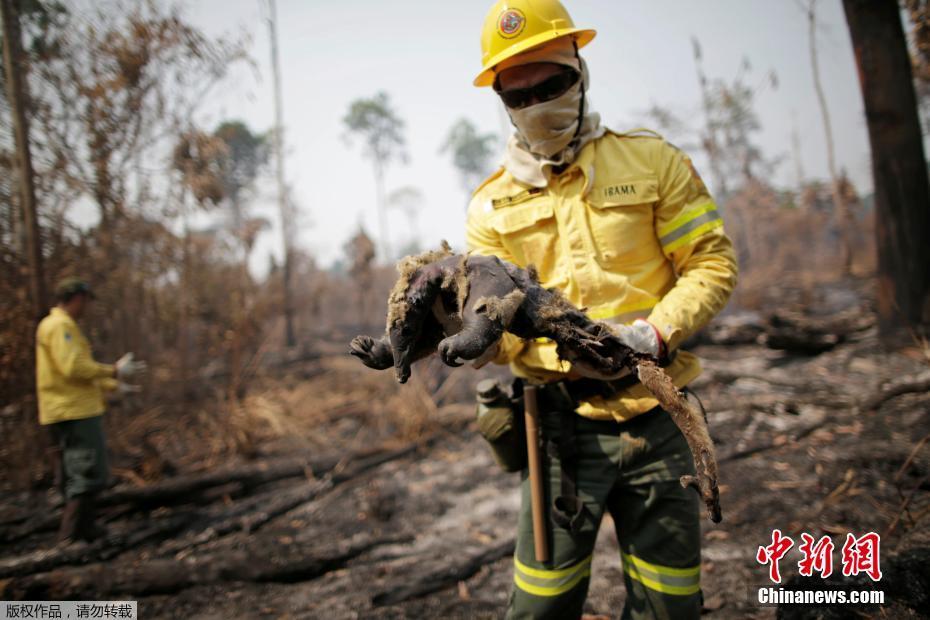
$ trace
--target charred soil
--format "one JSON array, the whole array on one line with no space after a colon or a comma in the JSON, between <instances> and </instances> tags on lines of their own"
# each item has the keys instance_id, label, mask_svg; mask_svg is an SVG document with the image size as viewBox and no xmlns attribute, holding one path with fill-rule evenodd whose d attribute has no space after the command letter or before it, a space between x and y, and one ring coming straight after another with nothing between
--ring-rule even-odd
<instances>
[{"instance_id":1,"label":"charred soil","mask_svg":"<svg viewBox=\"0 0 930 620\"><path fill-rule=\"evenodd\" d=\"M328 441L303 443L286 433L260 443L252 459L207 472L180 471L143 487L124 484L109 492L104 514L111 535L96 544L54 548L54 525L59 509L47 493L7 494L0 512L0 593L3 598L138 598L142 618L258 618L496 618L501 616L511 587L513 538L519 501L517 476L501 473L477 433L471 404L462 396L480 376L460 369L462 386L428 383L441 366L419 363L408 386L394 387L335 352L278 369L270 381L293 387L327 376L346 402L314 392L292 403L294 418L313 420L315 433ZM743 344L700 344L695 350L704 359L705 373L693 387L708 410L710 432L717 446L723 523L704 521L702 581L707 612L717 618L832 617L829 611L761 608L755 590L768 584L767 569L755 560L757 547L769 543L775 527L799 542L800 532L834 537L837 564L846 533L880 532L884 581L867 586L887 592L885 606L855 610L866 617L921 617L928 613L927 526L930 504L930 394L920 387L894 392L902 377L919 378L928 369L925 349L882 350L867 319L844 332L832 347L817 353L768 346L758 338L765 325ZM624 599L618 546L610 524L603 524L586 608L591 612L616 617ZM780 563L785 582L796 578L797 546ZM389 406L416 412L417 424L386 412ZM367 390L367 399L352 398L355 390ZM807 587L831 587L818 578Z\"/></svg>"}]
</instances>

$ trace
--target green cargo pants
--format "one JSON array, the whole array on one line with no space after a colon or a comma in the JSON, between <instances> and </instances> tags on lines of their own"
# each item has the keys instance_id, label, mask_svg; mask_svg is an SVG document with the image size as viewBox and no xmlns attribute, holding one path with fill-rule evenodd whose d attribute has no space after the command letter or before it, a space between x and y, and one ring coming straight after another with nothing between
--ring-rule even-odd
<instances>
[{"instance_id":1,"label":"green cargo pants","mask_svg":"<svg viewBox=\"0 0 930 620\"><path fill-rule=\"evenodd\" d=\"M624 423L594 421L577 415L575 422L577 494L586 505L584 524L574 533L549 523L550 562L544 565L535 561L528 473L523 471L521 507L514 570L514 582L507 619L573 619L581 616L590 578L592 554L604 510L611 512L620 546L627 597L622 619L698 619L701 610L699 497L694 490L680 487L679 476L694 472L693 460L683 435L667 413L658 408ZM542 429L547 439L558 443L560 413L573 405L554 388L540 388L539 399ZM547 509L561 490L561 467L557 453L550 450L545 458Z\"/></svg>"},{"instance_id":2,"label":"green cargo pants","mask_svg":"<svg viewBox=\"0 0 930 620\"><path fill-rule=\"evenodd\" d=\"M61 474L62 494L69 500L82 495L103 490L107 485L109 473L102 416L97 416L89 418L59 422L48 426L59 445L61 450Z\"/></svg>"}]
</instances>

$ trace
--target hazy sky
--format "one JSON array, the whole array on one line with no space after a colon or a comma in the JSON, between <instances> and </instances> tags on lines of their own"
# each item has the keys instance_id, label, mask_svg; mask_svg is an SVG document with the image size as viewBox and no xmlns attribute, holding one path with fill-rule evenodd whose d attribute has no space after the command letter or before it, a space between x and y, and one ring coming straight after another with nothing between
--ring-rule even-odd
<instances>
[{"instance_id":1,"label":"hazy sky","mask_svg":"<svg viewBox=\"0 0 930 620\"><path fill-rule=\"evenodd\" d=\"M342 120L351 100L385 90L405 123L410 162L387 171L388 190L415 185L426 198L416 225L422 242L431 247L444 238L462 247L465 197L449 157L438 150L451 124L465 116L484 131L501 132L503 124L499 101L491 90L471 87L471 80L480 68L479 32L490 1L429 2L418 0L327 2L316 0L278 0L279 34L287 149L286 174L305 217L298 241L326 266L341 255L341 246L362 221L371 234L377 231L372 167L357 143L346 143ZM778 75L778 88L762 90L756 104L762 127L756 139L768 156L785 156L772 180L776 185L796 187L797 178L791 145L792 123L797 123L806 178L827 176L823 126L813 87L808 53L807 20L799 2L760 0L567 0L566 4L578 26L598 29L598 35L582 53L591 68L591 104L609 127L620 130L634 127L652 103L669 107L687 119L700 120L699 93L690 38L697 37L703 48L705 70L709 77L733 78L745 56L753 67L747 82L760 85L771 69ZM259 131L274 124L265 0L197 0L186 4L189 19L210 34L248 32L256 68L242 67L215 93L202 120L209 127L222 118L240 118ZM818 1L820 64L835 135L837 159L863 193L871 188L868 141L855 67L840 0ZM269 252L279 253L279 232L270 230L259 242L252 267L263 272ZM391 217L392 244L396 249L412 234L407 218L396 210ZM710 176L700 152L692 153L705 178ZM274 216L272 201L267 201L268 216Z\"/></svg>"}]
</instances>

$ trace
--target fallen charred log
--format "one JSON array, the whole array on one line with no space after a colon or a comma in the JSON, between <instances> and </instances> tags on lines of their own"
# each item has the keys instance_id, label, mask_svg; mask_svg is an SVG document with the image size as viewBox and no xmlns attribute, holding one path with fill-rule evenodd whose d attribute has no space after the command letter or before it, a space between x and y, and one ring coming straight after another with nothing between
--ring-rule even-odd
<instances>
[{"instance_id":1,"label":"fallen charred log","mask_svg":"<svg viewBox=\"0 0 930 620\"><path fill-rule=\"evenodd\" d=\"M884 403L891 399L904 394L926 392L930 391L930 370L919 374L901 377L889 382L874 394L863 401L860 407L864 411L874 410Z\"/></svg>"},{"instance_id":2,"label":"fallen charred log","mask_svg":"<svg viewBox=\"0 0 930 620\"><path fill-rule=\"evenodd\" d=\"M314 578L341 567L351 559L379 545L407 542L410 537L392 536L372 536L359 541L347 541L310 553L298 546L273 542L244 549L234 549L181 559L156 559L140 564L98 564L63 569L10 579L0 584L0 596L11 599L39 599L48 598L63 600L126 593L135 596L160 593L173 593L192 586L212 583L249 581L290 583Z\"/></svg>"},{"instance_id":3,"label":"fallen charred log","mask_svg":"<svg viewBox=\"0 0 930 620\"><path fill-rule=\"evenodd\" d=\"M162 506L171 506L214 499L212 495L216 489L231 496L247 494L257 487L288 478L319 476L331 471L346 459L358 460L383 454L383 447L360 451L348 456L329 455L313 459L301 458L290 458L244 465L238 465L202 473L180 476L140 487L118 487L102 494L97 501L101 508L131 504L132 509L124 509L117 512L121 517L132 510L147 510ZM21 539L40 532L54 530L60 521L60 509L47 514L0 530L0 541L7 542Z\"/></svg>"},{"instance_id":4,"label":"fallen charred log","mask_svg":"<svg viewBox=\"0 0 930 620\"><path fill-rule=\"evenodd\" d=\"M190 504L207 505L221 499L235 498L249 493L258 485L248 485L235 481L213 485L193 492L167 496L154 504L149 500L151 487L139 487L138 490L143 491L146 499L138 503L112 500L110 494L103 494L108 499L99 504L103 509L97 517L101 522L108 523L138 512L146 511L159 506L175 506L181 504ZM61 522L60 505L19 525L0 530L0 542L10 542L24 539L34 535L56 530ZM172 487L178 481L187 480L184 475L170 481ZM121 495L134 489L120 489L115 492ZM279 479L270 479L260 484L272 483ZM154 483L153 488L163 483ZM280 480L292 477L284 476ZM162 492L156 489L155 494Z\"/></svg>"},{"instance_id":5,"label":"fallen charred log","mask_svg":"<svg viewBox=\"0 0 930 620\"><path fill-rule=\"evenodd\" d=\"M334 487L384 463L407 456L417 450L415 445L371 456L352 464L344 470L330 474L319 480L290 492L282 494L277 491L251 499L246 510L239 510L234 506L191 536L171 541L159 550L164 553L188 552L198 546L236 531L253 532L274 518L298 506L311 500Z\"/></svg>"},{"instance_id":6,"label":"fallen charred log","mask_svg":"<svg viewBox=\"0 0 930 620\"><path fill-rule=\"evenodd\" d=\"M332 473L324 479L312 482L286 494L274 491L248 500L213 514L194 511L187 511L158 520L148 527L123 533L109 535L89 545L79 544L59 547L0 561L0 577L24 575L65 565L85 563L109 558L149 541L166 538L185 530L195 529L197 533L171 542L163 548L164 552L174 553L197 546L236 531L255 531L269 521L303 503L310 501L334 486L382 464L411 454L418 446L406 447L369 455L354 462L345 458L346 467Z\"/></svg>"},{"instance_id":7,"label":"fallen charred log","mask_svg":"<svg viewBox=\"0 0 930 620\"><path fill-rule=\"evenodd\" d=\"M0 561L0 578L23 575L44 571L63 565L80 564L107 559L151 540L166 538L184 529L195 516L192 512L184 512L157 521L150 526L121 533L108 535L90 544L81 543L55 547Z\"/></svg>"},{"instance_id":8,"label":"fallen charred log","mask_svg":"<svg viewBox=\"0 0 930 620\"><path fill-rule=\"evenodd\" d=\"M689 347L706 344L728 346L757 344L766 329L766 324L758 314L753 313L717 317L703 329L687 340L684 346Z\"/></svg>"},{"instance_id":9,"label":"fallen charred log","mask_svg":"<svg viewBox=\"0 0 930 620\"><path fill-rule=\"evenodd\" d=\"M760 342L770 348L808 355L816 355L832 349L843 340L842 334L818 332L806 329L797 325L786 324L776 321L760 338Z\"/></svg>"},{"instance_id":10,"label":"fallen charred log","mask_svg":"<svg viewBox=\"0 0 930 620\"><path fill-rule=\"evenodd\" d=\"M807 355L815 355L832 349L839 344L875 325L875 314L866 308L857 308L837 315L824 318L812 317L796 312L785 311L773 313L766 318L747 314L719 317L690 340L687 344L737 345L760 344L769 348Z\"/></svg>"},{"instance_id":11,"label":"fallen charred log","mask_svg":"<svg viewBox=\"0 0 930 620\"><path fill-rule=\"evenodd\" d=\"M412 574L406 572L400 580L371 597L374 606L384 606L397 604L413 598L422 597L467 579L476 573L484 566L513 554L515 547L515 539L509 539L461 557L458 553L449 560L438 566L432 563L425 566L423 571Z\"/></svg>"},{"instance_id":12,"label":"fallen charred log","mask_svg":"<svg viewBox=\"0 0 930 620\"><path fill-rule=\"evenodd\" d=\"M280 479L317 474L327 472L337 465L342 458L338 456L328 456L316 459L292 458L275 461L230 467L198 474L174 478L142 487L127 487L114 489L101 495L99 502L102 506L131 503L144 507L153 507L190 501L193 496L210 488L236 482L246 487L253 487Z\"/></svg>"}]
</instances>

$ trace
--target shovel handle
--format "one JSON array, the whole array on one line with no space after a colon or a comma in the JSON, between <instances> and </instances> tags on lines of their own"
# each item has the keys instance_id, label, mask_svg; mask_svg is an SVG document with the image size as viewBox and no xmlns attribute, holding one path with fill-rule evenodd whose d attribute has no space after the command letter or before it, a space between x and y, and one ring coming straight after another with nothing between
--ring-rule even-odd
<instances>
[{"instance_id":1,"label":"shovel handle","mask_svg":"<svg viewBox=\"0 0 930 620\"><path fill-rule=\"evenodd\" d=\"M536 386L526 385L523 392L524 396L525 421L531 501L535 556L537 562L545 563L549 561L549 553L545 511L543 477L539 444L539 416Z\"/></svg>"}]
</instances>

